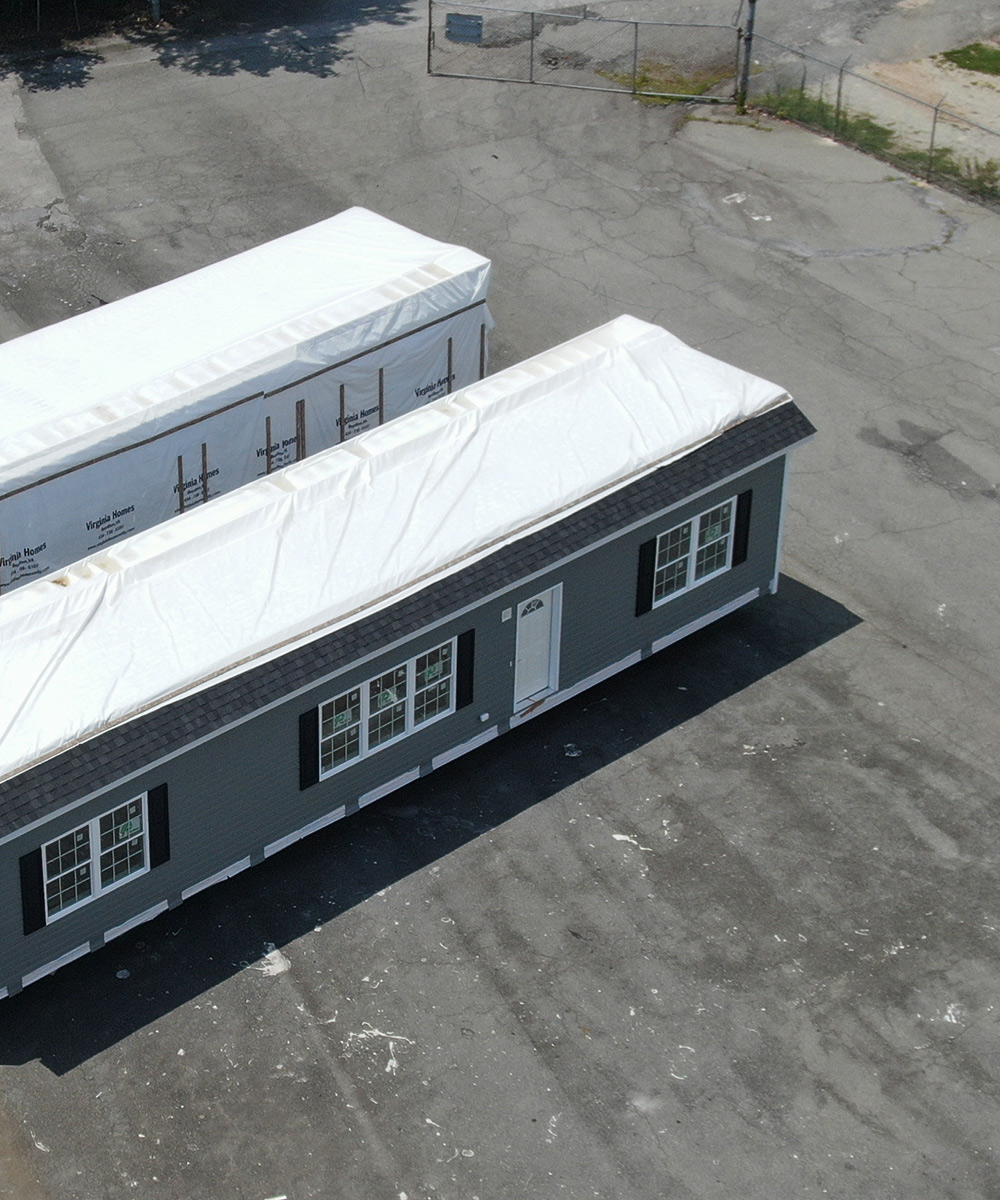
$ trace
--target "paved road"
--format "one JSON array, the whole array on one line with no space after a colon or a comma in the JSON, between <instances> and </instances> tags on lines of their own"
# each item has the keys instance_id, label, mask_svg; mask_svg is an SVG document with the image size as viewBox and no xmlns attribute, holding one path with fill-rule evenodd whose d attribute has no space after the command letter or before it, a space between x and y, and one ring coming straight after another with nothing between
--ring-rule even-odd
<instances>
[{"instance_id":1,"label":"paved road","mask_svg":"<svg viewBox=\"0 0 1000 1200\"><path fill-rule=\"evenodd\" d=\"M6 336L179 273L357 203L493 256L494 365L503 366L625 311L662 323L701 348L789 386L821 431L795 467L782 592L339 826L294 848L3 1004L0 1014L0 1196L93 1200L130 1196L390 1200L595 1196L610 1200L830 1197L977 1200L1000 1197L1000 1086L997 701L1000 612L997 543L998 216L890 175L884 166L794 129L638 107L622 97L430 79L423 74L423 16L404 7L290 32L212 39L168 51L106 45L21 87L8 75L0 199L0 327Z\"/></svg>"}]
</instances>

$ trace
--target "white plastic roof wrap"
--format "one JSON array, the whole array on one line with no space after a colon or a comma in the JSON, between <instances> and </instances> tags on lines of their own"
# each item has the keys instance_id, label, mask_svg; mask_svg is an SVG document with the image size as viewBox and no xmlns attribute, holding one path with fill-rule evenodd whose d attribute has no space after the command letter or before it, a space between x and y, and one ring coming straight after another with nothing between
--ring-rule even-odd
<instances>
[{"instance_id":1,"label":"white plastic roof wrap","mask_svg":"<svg viewBox=\"0 0 1000 1200\"><path fill-rule=\"evenodd\" d=\"M744 419L789 399L781 388L694 350L660 328L626 316L564 345L149 530L48 579L33 582L0 599L0 778L110 726L349 622L365 611L384 606L691 450Z\"/></svg>"},{"instance_id":2,"label":"white plastic roof wrap","mask_svg":"<svg viewBox=\"0 0 1000 1200\"><path fill-rule=\"evenodd\" d=\"M480 378L490 261L471 251L428 238L360 207L352 210L175 280L0 345L0 591L47 573L187 508L378 424L380 409L387 420Z\"/></svg>"}]
</instances>

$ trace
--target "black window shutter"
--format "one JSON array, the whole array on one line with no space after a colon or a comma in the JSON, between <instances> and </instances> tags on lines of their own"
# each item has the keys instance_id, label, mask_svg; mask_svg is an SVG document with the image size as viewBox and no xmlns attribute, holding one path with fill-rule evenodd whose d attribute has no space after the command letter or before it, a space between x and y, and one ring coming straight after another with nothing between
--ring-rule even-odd
<instances>
[{"instance_id":1,"label":"black window shutter","mask_svg":"<svg viewBox=\"0 0 1000 1200\"><path fill-rule=\"evenodd\" d=\"M740 494L737 499L732 558L732 565L736 566L746 561L748 553L748 547L752 492L748 490Z\"/></svg>"},{"instance_id":2,"label":"black window shutter","mask_svg":"<svg viewBox=\"0 0 1000 1200\"><path fill-rule=\"evenodd\" d=\"M20 874L22 905L23 931L26 935L44 927L46 923L44 903L42 857L42 849L38 848L20 858Z\"/></svg>"},{"instance_id":3,"label":"black window shutter","mask_svg":"<svg viewBox=\"0 0 1000 1200\"><path fill-rule=\"evenodd\" d=\"M651 610L653 599L653 585L657 539L653 538L641 545L639 549L638 572L635 613L638 617Z\"/></svg>"},{"instance_id":4,"label":"black window shutter","mask_svg":"<svg viewBox=\"0 0 1000 1200\"><path fill-rule=\"evenodd\" d=\"M149 824L149 864L151 869L164 864L170 859L169 826L167 794L167 785L163 784L147 790L147 808Z\"/></svg>"},{"instance_id":5,"label":"black window shutter","mask_svg":"<svg viewBox=\"0 0 1000 1200\"><path fill-rule=\"evenodd\" d=\"M319 782L319 707L314 707L299 716L299 790L304 790Z\"/></svg>"},{"instance_id":6,"label":"black window shutter","mask_svg":"<svg viewBox=\"0 0 1000 1200\"><path fill-rule=\"evenodd\" d=\"M473 700L474 666L475 630L471 629L458 636L457 641L456 680L456 695L455 704L457 709L470 705Z\"/></svg>"}]
</instances>

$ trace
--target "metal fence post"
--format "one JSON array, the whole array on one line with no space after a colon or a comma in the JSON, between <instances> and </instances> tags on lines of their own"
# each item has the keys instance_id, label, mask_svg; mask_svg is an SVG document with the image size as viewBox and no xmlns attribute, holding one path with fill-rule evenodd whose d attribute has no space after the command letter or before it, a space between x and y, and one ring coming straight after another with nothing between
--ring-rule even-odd
<instances>
[{"instance_id":1,"label":"metal fence post","mask_svg":"<svg viewBox=\"0 0 1000 1200\"><path fill-rule=\"evenodd\" d=\"M743 114L746 110L746 102L749 84L749 75L751 62L756 0L749 0L747 22L745 31L743 35L743 59L742 70L737 98L737 111Z\"/></svg>"},{"instance_id":2,"label":"metal fence post","mask_svg":"<svg viewBox=\"0 0 1000 1200\"><path fill-rule=\"evenodd\" d=\"M847 58L839 69L833 135L835 139L839 136L840 119L842 110L842 100L843 78L845 72L850 61L851 55Z\"/></svg>"},{"instance_id":3,"label":"metal fence post","mask_svg":"<svg viewBox=\"0 0 1000 1200\"><path fill-rule=\"evenodd\" d=\"M632 94L635 95L638 89L638 65L639 43L639 24L637 20L634 24L632 78Z\"/></svg>"},{"instance_id":4,"label":"metal fence post","mask_svg":"<svg viewBox=\"0 0 1000 1200\"><path fill-rule=\"evenodd\" d=\"M427 68L428 76L432 74L433 19L433 0L428 0L428 28L427 51Z\"/></svg>"},{"instance_id":5,"label":"metal fence post","mask_svg":"<svg viewBox=\"0 0 1000 1200\"><path fill-rule=\"evenodd\" d=\"M535 44L535 11L530 12L530 48L529 71L529 83L534 83L534 66Z\"/></svg>"},{"instance_id":6,"label":"metal fence post","mask_svg":"<svg viewBox=\"0 0 1000 1200\"><path fill-rule=\"evenodd\" d=\"M926 179L930 180L932 175L935 146L936 128L940 109L945 99L943 95L934 109L931 129L926 174Z\"/></svg>"}]
</instances>

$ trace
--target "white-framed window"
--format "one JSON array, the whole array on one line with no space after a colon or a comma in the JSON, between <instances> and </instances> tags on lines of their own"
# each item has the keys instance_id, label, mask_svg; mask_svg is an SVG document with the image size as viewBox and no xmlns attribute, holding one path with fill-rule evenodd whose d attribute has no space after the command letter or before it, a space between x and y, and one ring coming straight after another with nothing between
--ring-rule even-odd
<instances>
[{"instance_id":1,"label":"white-framed window","mask_svg":"<svg viewBox=\"0 0 1000 1200\"><path fill-rule=\"evenodd\" d=\"M653 580L653 606L667 601L731 567L735 520L736 498L733 497L659 535L656 540Z\"/></svg>"},{"instance_id":2,"label":"white-framed window","mask_svg":"<svg viewBox=\"0 0 1000 1200\"><path fill-rule=\"evenodd\" d=\"M455 711L456 642L455 638L412 658L321 704L319 710L319 742L320 776L324 777L431 722Z\"/></svg>"},{"instance_id":3,"label":"white-framed window","mask_svg":"<svg viewBox=\"0 0 1000 1200\"><path fill-rule=\"evenodd\" d=\"M46 920L51 920L113 889L133 877L149 870L147 797L144 793L42 846L43 888Z\"/></svg>"}]
</instances>

